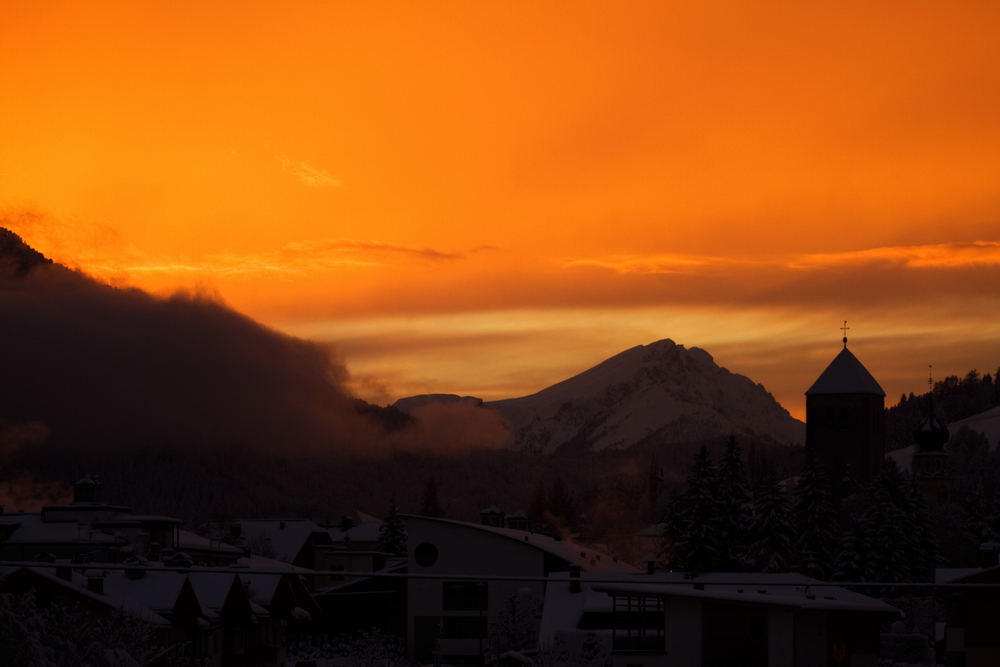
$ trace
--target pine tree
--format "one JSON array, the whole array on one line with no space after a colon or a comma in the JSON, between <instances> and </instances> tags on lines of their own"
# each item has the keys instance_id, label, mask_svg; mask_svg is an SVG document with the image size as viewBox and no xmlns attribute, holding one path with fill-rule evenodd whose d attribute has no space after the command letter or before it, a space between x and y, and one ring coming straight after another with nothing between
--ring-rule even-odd
<instances>
[{"instance_id":1,"label":"pine tree","mask_svg":"<svg viewBox=\"0 0 1000 667\"><path fill-rule=\"evenodd\" d=\"M834 563L840 544L839 513L823 468L816 460L809 460L795 490L795 532L797 536L796 548L802 561L802 572L822 579L831 575L834 569Z\"/></svg>"},{"instance_id":2,"label":"pine tree","mask_svg":"<svg viewBox=\"0 0 1000 667\"><path fill-rule=\"evenodd\" d=\"M430 478L428 481L424 491L421 503L420 515L435 518L442 518L447 515L439 502L437 484L435 478Z\"/></svg>"},{"instance_id":3,"label":"pine tree","mask_svg":"<svg viewBox=\"0 0 1000 667\"><path fill-rule=\"evenodd\" d=\"M907 582L926 577L935 557L927 551L934 548L926 521L923 528L917 520L919 501L912 496L914 489L912 483L905 479L894 461L888 458L865 492L862 511L854 517L850 544L845 543L845 548L838 557L835 578L845 580L866 581ZM927 534L921 539L921 534L925 529Z\"/></svg>"},{"instance_id":4,"label":"pine tree","mask_svg":"<svg viewBox=\"0 0 1000 667\"><path fill-rule=\"evenodd\" d=\"M671 521L674 526L674 558L675 566L691 574L696 574L716 570L723 558L719 521L721 514L721 505L718 495L718 478L706 447L702 446L696 455L687 479L687 485L679 500L677 514Z\"/></svg>"},{"instance_id":5,"label":"pine tree","mask_svg":"<svg viewBox=\"0 0 1000 667\"><path fill-rule=\"evenodd\" d=\"M750 526L750 546L748 554L748 564L752 570L766 573L785 572L795 560L793 515L788 498L777 482L772 479L769 484L763 485L760 493L753 500L753 519Z\"/></svg>"},{"instance_id":6,"label":"pine tree","mask_svg":"<svg viewBox=\"0 0 1000 667\"><path fill-rule=\"evenodd\" d=\"M378 551L389 553L399 556L407 556L407 533L403 519L399 516L395 493L391 499L389 511L379 530Z\"/></svg>"},{"instance_id":7,"label":"pine tree","mask_svg":"<svg viewBox=\"0 0 1000 667\"><path fill-rule=\"evenodd\" d=\"M746 471L741 454L741 450L735 437L732 434L726 444L726 448L719 469L720 529L720 539L722 546L722 553L720 568L725 571L738 571L744 567L749 547L748 540L750 525L752 520L750 491Z\"/></svg>"}]
</instances>

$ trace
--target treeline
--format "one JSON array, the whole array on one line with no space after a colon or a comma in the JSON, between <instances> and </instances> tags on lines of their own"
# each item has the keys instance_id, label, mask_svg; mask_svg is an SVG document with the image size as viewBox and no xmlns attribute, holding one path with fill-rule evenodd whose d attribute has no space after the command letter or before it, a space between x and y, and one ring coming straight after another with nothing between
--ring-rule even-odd
<instances>
[{"instance_id":1,"label":"treeline","mask_svg":"<svg viewBox=\"0 0 1000 667\"><path fill-rule=\"evenodd\" d=\"M820 465L810 461L794 483L782 486L775 477L753 490L737 440L731 437L717 466L706 448L696 453L684 489L672 496L665 522L666 534L661 556L665 566L693 573L715 571L752 572L800 571L820 578L845 581L912 582L932 580L935 567L965 567L979 565L979 548L984 542L1000 541L1000 453L990 451L984 435L963 428L948 445L952 492L950 502L928 505L913 479L888 458L873 482L844 496L834 493Z\"/></svg>"},{"instance_id":2,"label":"treeline","mask_svg":"<svg viewBox=\"0 0 1000 667\"><path fill-rule=\"evenodd\" d=\"M936 411L949 424L981 413L1000 405L1000 383L994 379L1000 375L999 368L996 375L980 375L977 370L971 370L963 377L953 375L934 383L932 392ZM886 409L886 452L913 445L913 433L927 413L931 392L920 395L903 394L896 406Z\"/></svg>"}]
</instances>

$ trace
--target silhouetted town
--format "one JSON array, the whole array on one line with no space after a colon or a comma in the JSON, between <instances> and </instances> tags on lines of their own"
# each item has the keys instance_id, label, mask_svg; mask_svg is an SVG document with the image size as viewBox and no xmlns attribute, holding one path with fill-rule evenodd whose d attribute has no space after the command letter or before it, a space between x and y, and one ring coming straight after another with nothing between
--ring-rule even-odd
<instances>
[{"instance_id":1,"label":"silhouetted town","mask_svg":"<svg viewBox=\"0 0 1000 667\"><path fill-rule=\"evenodd\" d=\"M974 584L1000 584L997 500L981 512L971 548L979 562L948 563L939 512L954 505L949 440L988 458L991 442L966 428L954 439L929 393L909 446L886 455L885 392L846 344L806 393L806 466L792 478L750 477L738 438L729 437L716 464L707 445L696 451L685 484L658 505L664 480L654 455L650 462L650 503L664 508L661 519L634 533L628 557L620 544L594 543L584 516L570 521L542 498L533 509L486 506L476 522L447 519L433 481L426 487L419 513L405 514L396 506L348 511L334 521L300 517L211 520L189 531L178 517L137 514L129 507L106 503L103 480L91 474L73 482L72 502L46 506L38 513L8 510L0 516L0 608L6 648L21 646L23 662L13 652L0 657L3 665L31 664L32 652L76 651L82 664L107 664L108 646L138 665L260 666L309 665L494 665L506 667L635 667L763 665L996 665L1000 659L1000 589Z\"/></svg>"}]
</instances>

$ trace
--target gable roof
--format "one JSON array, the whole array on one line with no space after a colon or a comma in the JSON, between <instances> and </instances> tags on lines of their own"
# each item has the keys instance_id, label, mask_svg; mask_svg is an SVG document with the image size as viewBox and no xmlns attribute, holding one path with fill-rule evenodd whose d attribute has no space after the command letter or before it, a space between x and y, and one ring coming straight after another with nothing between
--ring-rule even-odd
<instances>
[{"instance_id":1,"label":"gable roof","mask_svg":"<svg viewBox=\"0 0 1000 667\"><path fill-rule=\"evenodd\" d=\"M885 392L870 373L853 354L845 346L807 391L805 395L836 394L871 394L885 396Z\"/></svg>"}]
</instances>

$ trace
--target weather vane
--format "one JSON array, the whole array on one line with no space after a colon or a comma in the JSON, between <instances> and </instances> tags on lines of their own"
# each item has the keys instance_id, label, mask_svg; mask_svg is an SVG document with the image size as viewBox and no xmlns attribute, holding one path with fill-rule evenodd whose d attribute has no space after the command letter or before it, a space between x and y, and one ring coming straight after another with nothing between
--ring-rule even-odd
<instances>
[{"instance_id":1,"label":"weather vane","mask_svg":"<svg viewBox=\"0 0 1000 667\"><path fill-rule=\"evenodd\" d=\"M843 340L844 346L845 350L847 345L848 340L847 335L847 331L849 330L849 326L848 328L846 319L844 322L844 326L842 327L841 328L844 334Z\"/></svg>"}]
</instances>

